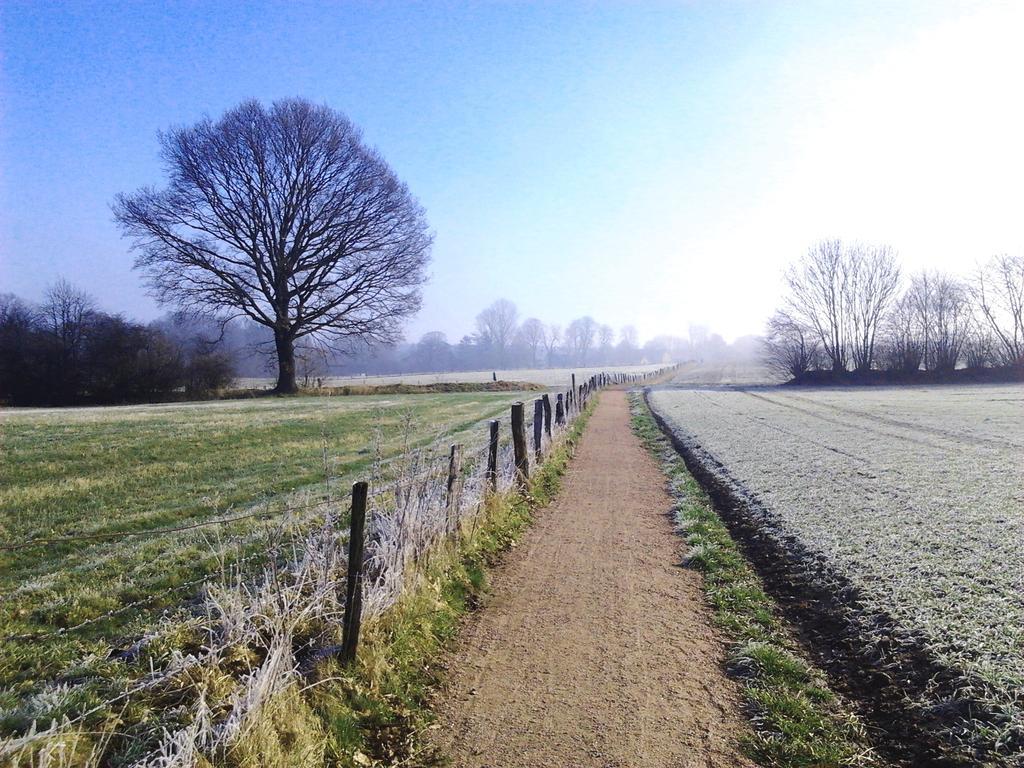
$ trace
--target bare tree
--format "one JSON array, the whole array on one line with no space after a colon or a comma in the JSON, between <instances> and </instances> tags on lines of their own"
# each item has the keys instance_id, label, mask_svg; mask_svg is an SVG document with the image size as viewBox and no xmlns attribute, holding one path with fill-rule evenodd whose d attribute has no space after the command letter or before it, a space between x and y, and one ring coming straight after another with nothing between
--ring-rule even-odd
<instances>
[{"instance_id":1,"label":"bare tree","mask_svg":"<svg viewBox=\"0 0 1024 768\"><path fill-rule=\"evenodd\" d=\"M818 366L820 362L820 341L815 330L801 323L783 311L777 311L768 321L766 335L762 343L763 360L769 368L781 374L797 379Z\"/></svg>"},{"instance_id":2,"label":"bare tree","mask_svg":"<svg viewBox=\"0 0 1024 768\"><path fill-rule=\"evenodd\" d=\"M637 361L639 353L639 337L636 328L631 325L626 325L620 329L619 338L620 339L616 349L617 362L620 364L631 364Z\"/></svg>"},{"instance_id":3,"label":"bare tree","mask_svg":"<svg viewBox=\"0 0 1024 768\"><path fill-rule=\"evenodd\" d=\"M546 363L549 368L553 365L554 356L562 339L562 334L561 327L556 324L545 325L544 343L546 354Z\"/></svg>"},{"instance_id":4,"label":"bare tree","mask_svg":"<svg viewBox=\"0 0 1024 768\"><path fill-rule=\"evenodd\" d=\"M971 289L971 296L981 324L987 327L997 342L997 354L1002 363L1012 365L1024 361L1024 257L1001 255L992 258L977 270Z\"/></svg>"},{"instance_id":5,"label":"bare tree","mask_svg":"<svg viewBox=\"0 0 1024 768\"><path fill-rule=\"evenodd\" d=\"M144 271L157 299L181 308L228 318L243 315L273 330L278 361L277 392L296 392L294 346L304 336L339 349L354 341L392 342L398 338L401 320L419 310L431 242L423 210L377 152L363 144L359 130L340 112L301 99L278 101L267 108L255 101L245 102L215 122L209 119L159 135L162 153L170 185L160 192L149 188L116 198L114 215L137 249L136 267Z\"/></svg>"},{"instance_id":6,"label":"bare tree","mask_svg":"<svg viewBox=\"0 0 1024 768\"><path fill-rule=\"evenodd\" d=\"M877 335L886 311L896 296L900 281L900 271L891 247L856 245L845 250L847 280L844 301L844 311L848 318L845 324L850 333L850 355L855 369L859 371L869 370L874 366Z\"/></svg>"},{"instance_id":7,"label":"bare tree","mask_svg":"<svg viewBox=\"0 0 1024 768\"><path fill-rule=\"evenodd\" d=\"M612 351L612 347L615 335L614 329L610 325L602 324L597 330L598 345L601 355L601 363L606 364L610 362Z\"/></svg>"},{"instance_id":8,"label":"bare tree","mask_svg":"<svg viewBox=\"0 0 1024 768\"><path fill-rule=\"evenodd\" d=\"M539 319L531 317L525 320L522 324L519 331L523 345L529 350L531 357L531 367L537 368L538 362L538 353L545 343L545 329L543 324Z\"/></svg>"},{"instance_id":9,"label":"bare tree","mask_svg":"<svg viewBox=\"0 0 1024 768\"><path fill-rule=\"evenodd\" d=\"M60 402L70 402L74 399L82 373L81 362L85 354L86 337L93 318L97 311L94 298L60 278L56 283L47 289L40 310L40 316L55 354L48 356L54 367L47 375L52 377Z\"/></svg>"},{"instance_id":10,"label":"bare tree","mask_svg":"<svg viewBox=\"0 0 1024 768\"><path fill-rule=\"evenodd\" d=\"M824 240L813 246L799 262L789 268L785 274L785 280L790 292L787 302L788 314L801 324L813 328L817 334L834 371L847 371L849 332L844 305L848 287L848 271L842 243L838 240Z\"/></svg>"},{"instance_id":11,"label":"bare tree","mask_svg":"<svg viewBox=\"0 0 1024 768\"><path fill-rule=\"evenodd\" d=\"M310 388L314 378L321 378L326 374L328 363L328 357L327 350L321 345L300 342L295 345L295 357L297 365L297 374L302 380L304 388Z\"/></svg>"},{"instance_id":12,"label":"bare tree","mask_svg":"<svg viewBox=\"0 0 1024 768\"><path fill-rule=\"evenodd\" d=\"M593 344L597 329L597 322L590 315L575 319L571 322L566 330L565 339L576 363L582 365L586 364L587 355Z\"/></svg>"},{"instance_id":13,"label":"bare tree","mask_svg":"<svg viewBox=\"0 0 1024 768\"><path fill-rule=\"evenodd\" d=\"M971 310L966 286L958 280L946 274L933 273L931 277L931 288L930 295L932 306L930 311L931 325L928 334L930 346L929 360L931 369L939 371L953 371L959 362L971 328Z\"/></svg>"},{"instance_id":14,"label":"bare tree","mask_svg":"<svg viewBox=\"0 0 1024 768\"><path fill-rule=\"evenodd\" d=\"M518 313L515 304L506 299L499 299L478 314L476 320L478 332L481 340L492 352L498 365L506 365L508 354L516 334Z\"/></svg>"},{"instance_id":15,"label":"bare tree","mask_svg":"<svg viewBox=\"0 0 1024 768\"><path fill-rule=\"evenodd\" d=\"M904 372L912 372L920 369L924 354L924 345L920 337L915 302L909 291L897 299L887 316L885 327L885 348L884 355L888 369Z\"/></svg>"},{"instance_id":16,"label":"bare tree","mask_svg":"<svg viewBox=\"0 0 1024 768\"><path fill-rule=\"evenodd\" d=\"M998 360L997 344L993 336L986 326L982 325L975 321L972 325L964 345L964 360L967 368L974 370L990 367Z\"/></svg>"},{"instance_id":17,"label":"bare tree","mask_svg":"<svg viewBox=\"0 0 1024 768\"><path fill-rule=\"evenodd\" d=\"M833 371L847 371L851 362L859 370L868 370L874 365L878 332L888 308L896 297L900 276L894 253L886 246L844 245L840 240L824 240L813 246L803 258L787 270L785 278L789 291L786 304L786 313L801 325L813 329L819 339Z\"/></svg>"}]
</instances>

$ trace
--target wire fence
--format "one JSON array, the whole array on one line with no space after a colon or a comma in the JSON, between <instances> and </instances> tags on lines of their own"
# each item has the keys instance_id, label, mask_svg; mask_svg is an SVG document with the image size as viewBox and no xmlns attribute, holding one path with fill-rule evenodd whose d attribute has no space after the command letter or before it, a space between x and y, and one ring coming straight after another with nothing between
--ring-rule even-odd
<instances>
[{"instance_id":1,"label":"wire fence","mask_svg":"<svg viewBox=\"0 0 1024 768\"><path fill-rule=\"evenodd\" d=\"M453 443L446 456L430 455L435 448L410 451L373 467L368 482L373 492L354 493L351 500L322 499L312 503L226 515L210 520L159 529L148 535L164 535L299 512L295 529L268 548L235 560L215 578L206 574L48 634L62 636L190 590L200 590L203 598L193 613L208 638L200 652L172 652L162 670L150 670L136 683L77 714L48 720L41 710L22 734L0 741L0 757L14 765L31 765L40 752L71 740L96 717L108 717L119 704L188 679L192 688L189 724L165 734L138 766L198 766L201 754L213 754L231 744L272 697L302 678L303 659L337 655L342 663L351 663L357 650L360 625L380 617L425 578L431 559L476 529L489 495L529 489L531 475L562 443L596 391L609 384L642 383L665 372L643 374L598 374L564 392L546 393L532 403L532 419L523 403L512 403L508 419L493 420L477 447ZM256 662L238 676L236 659L231 663L239 684L227 704L219 702L216 717L209 706L210 691L195 683L222 671L227 650L241 646L259 650ZM8 643L36 640L45 634L9 636ZM26 547L43 545L42 538L23 543ZM49 540L63 543L79 537L57 537ZM135 645L159 636L158 629Z\"/></svg>"}]
</instances>

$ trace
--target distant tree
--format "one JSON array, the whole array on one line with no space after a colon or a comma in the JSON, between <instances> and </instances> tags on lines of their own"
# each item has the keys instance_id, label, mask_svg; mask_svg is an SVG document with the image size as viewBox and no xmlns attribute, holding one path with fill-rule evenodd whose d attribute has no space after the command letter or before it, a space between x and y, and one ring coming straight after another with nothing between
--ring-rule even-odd
<instances>
[{"instance_id":1,"label":"distant tree","mask_svg":"<svg viewBox=\"0 0 1024 768\"><path fill-rule=\"evenodd\" d=\"M766 336L763 340L763 360L770 369L781 374L795 379L800 377L820 364L820 341L815 330L803 324L784 311L778 311L768 320Z\"/></svg>"},{"instance_id":2,"label":"distant tree","mask_svg":"<svg viewBox=\"0 0 1024 768\"><path fill-rule=\"evenodd\" d=\"M528 351L530 358L530 366L536 368L538 364L540 350L544 347L545 341L545 328L543 324L539 319L531 317L525 320L520 327L519 334L523 345Z\"/></svg>"},{"instance_id":3,"label":"distant tree","mask_svg":"<svg viewBox=\"0 0 1024 768\"><path fill-rule=\"evenodd\" d=\"M973 322L964 345L963 355L965 364L968 369L976 370L986 368L995 364L998 358L996 341L989 330L981 324Z\"/></svg>"},{"instance_id":4,"label":"distant tree","mask_svg":"<svg viewBox=\"0 0 1024 768\"><path fill-rule=\"evenodd\" d=\"M918 316L913 298L908 293L896 300L886 319L885 326L884 358L887 369L903 372L912 372L920 369L924 356L924 345L920 334L917 320Z\"/></svg>"},{"instance_id":5,"label":"distant tree","mask_svg":"<svg viewBox=\"0 0 1024 768\"><path fill-rule=\"evenodd\" d=\"M586 365L589 351L593 346L598 327L596 321L589 315L573 320L566 329L565 340L571 354L576 364L581 365Z\"/></svg>"},{"instance_id":6,"label":"distant tree","mask_svg":"<svg viewBox=\"0 0 1024 768\"><path fill-rule=\"evenodd\" d=\"M555 356L562 339L562 334L561 327L556 324L548 324L544 330L544 344L546 355L546 363L548 367L553 366Z\"/></svg>"},{"instance_id":7,"label":"distant tree","mask_svg":"<svg viewBox=\"0 0 1024 768\"><path fill-rule=\"evenodd\" d=\"M0 294L0 403L21 404L30 404L40 395L45 375L41 357L42 338L39 314L35 309L12 294Z\"/></svg>"},{"instance_id":8,"label":"distant tree","mask_svg":"<svg viewBox=\"0 0 1024 768\"><path fill-rule=\"evenodd\" d=\"M958 280L947 274L925 270L913 276L905 298L913 309L917 334L917 343L921 347L924 366L927 370L952 371L958 363L972 325L971 310L966 286Z\"/></svg>"},{"instance_id":9,"label":"distant tree","mask_svg":"<svg viewBox=\"0 0 1024 768\"><path fill-rule=\"evenodd\" d=\"M428 372L445 371L451 369L454 359L453 352L443 332L433 331L423 335L416 345L414 353L415 362L414 366L417 371Z\"/></svg>"},{"instance_id":10,"label":"distant tree","mask_svg":"<svg viewBox=\"0 0 1024 768\"><path fill-rule=\"evenodd\" d=\"M635 327L631 325L627 325L620 328L619 338L619 342L616 348L616 359L619 364L634 364L638 362L639 347L639 339L637 331Z\"/></svg>"},{"instance_id":11,"label":"distant tree","mask_svg":"<svg viewBox=\"0 0 1024 768\"><path fill-rule=\"evenodd\" d=\"M159 301L228 318L243 315L273 331L278 365L277 392L296 392L295 345L300 338L314 337L336 348L355 341L396 341L401 321L419 309L431 241L423 210L377 152L363 144L359 130L336 110L294 98L265 107L256 101L245 102L214 122L206 118L190 128L174 129L159 136L170 185L162 192L148 188L116 198L115 215L126 235L135 240L137 268L142 269Z\"/></svg>"},{"instance_id":12,"label":"distant tree","mask_svg":"<svg viewBox=\"0 0 1024 768\"><path fill-rule=\"evenodd\" d=\"M710 330L707 326L698 324L690 324L688 328L688 346L691 353L695 359L700 360L705 356L708 339L710 334Z\"/></svg>"},{"instance_id":13,"label":"distant tree","mask_svg":"<svg viewBox=\"0 0 1024 768\"><path fill-rule=\"evenodd\" d=\"M643 356L645 361L649 363L664 363L682 360L684 355L690 346L689 340L678 337L667 335L661 335L648 340L643 347Z\"/></svg>"},{"instance_id":14,"label":"distant tree","mask_svg":"<svg viewBox=\"0 0 1024 768\"><path fill-rule=\"evenodd\" d=\"M50 349L45 358L48 363L46 373L57 395L57 403L70 403L75 401L77 393L81 391L85 375L83 363L88 331L97 311L94 299L65 280L61 279L47 289L39 313L43 328L47 335Z\"/></svg>"},{"instance_id":15,"label":"distant tree","mask_svg":"<svg viewBox=\"0 0 1024 768\"><path fill-rule=\"evenodd\" d=\"M976 271L969 291L981 325L985 326L996 342L996 353L1000 362L1009 365L1024 363L1024 257L1018 256L1000 255L994 257Z\"/></svg>"},{"instance_id":16,"label":"distant tree","mask_svg":"<svg viewBox=\"0 0 1024 768\"><path fill-rule=\"evenodd\" d=\"M614 329L609 325L603 324L598 327L597 335L598 345L600 353L600 362L605 365L611 361L612 347L615 336Z\"/></svg>"},{"instance_id":17,"label":"distant tree","mask_svg":"<svg viewBox=\"0 0 1024 768\"><path fill-rule=\"evenodd\" d=\"M328 349L322 345L305 341L299 341L294 348L297 378L302 380L302 387L307 389L311 388L316 379L324 376L327 372L329 359Z\"/></svg>"},{"instance_id":18,"label":"distant tree","mask_svg":"<svg viewBox=\"0 0 1024 768\"><path fill-rule=\"evenodd\" d=\"M518 314L515 304L506 299L499 299L478 314L476 320L478 335L482 344L492 351L495 365L506 366L512 345L516 335Z\"/></svg>"}]
</instances>

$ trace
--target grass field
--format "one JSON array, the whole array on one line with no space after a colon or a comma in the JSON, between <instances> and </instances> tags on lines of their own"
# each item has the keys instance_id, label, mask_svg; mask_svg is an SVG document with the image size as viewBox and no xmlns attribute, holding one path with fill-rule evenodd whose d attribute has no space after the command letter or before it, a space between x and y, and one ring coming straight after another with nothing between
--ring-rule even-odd
<instances>
[{"instance_id":1,"label":"grass field","mask_svg":"<svg viewBox=\"0 0 1024 768\"><path fill-rule=\"evenodd\" d=\"M462 434L469 450L485 444L484 420L505 412L515 393L463 393L382 397L264 399L177 405L11 411L0 414L0 594L0 709L92 654L104 657L120 642L130 642L160 611L180 604L199 589L191 582L254 550L267 548L268 531L303 510L283 511L323 499L329 492L341 497L354 479L366 479L376 458L394 457L412 446L435 445L439 456L451 438ZM237 515L258 514L237 522L160 534L159 530ZM53 633L100 617L98 621L62 635ZM19 546L38 537L62 540Z\"/></svg>"},{"instance_id":2,"label":"grass field","mask_svg":"<svg viewBox=\"0 0 1024 768\"><path fill-rule=\"evenodd\" d=\"M652 393L651 404L685 443L698 451L707 470L729 485L748 504L765 533L802 558L806 568L838 597L846 596L873 619L864 625L865 657L894 636L907 647L919 647L950 676L933 676L933 690L915 691L917 707L951 726L944 737L997 753L1012 753L1024 744L1024 549L1020 548L1024 535L1024 388L1017 386L802 390L778 389L732 390L665 389ZM895 669L894 685L903 683Z\"/></svg>"},{"instance_id":3,"label":"grass field","mask_svg":"<svg viewBox=\"0 0 1024 768\"><path fill-rule=\"evenodd\" d=\"M376 386L394 384L426 385L444 383L482 383L491 381L495 373L500 381L525 382L566 389L571 385L571 378L574 372L579 385L592 375L601 372L639 373L652 371L664 367L663 363L650 365L531 369L500 369L496 370L360 376L331 376L323 378L323 385L329 387L342 387L348 385L359 385ZM240 379L235 383L241 388L264 389L274 387L275 379L262 377Z\"/></svg>"}]
</instances>

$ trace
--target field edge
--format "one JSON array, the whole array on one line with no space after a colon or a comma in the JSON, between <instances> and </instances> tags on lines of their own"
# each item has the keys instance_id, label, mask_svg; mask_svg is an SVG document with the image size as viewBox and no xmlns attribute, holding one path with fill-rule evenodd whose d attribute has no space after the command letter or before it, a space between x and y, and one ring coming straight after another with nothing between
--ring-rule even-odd
<instances>
[{"instance_id":1,"label":"field edge","mask_svg":"<svg viewBox=\"0 0 1024 768\"><path fill-rule=\"evenodd\" d=\"M779 608L766 591L710 499L667 438L643 395L633 392L630 399L634 432L658 462L676 504L672 511L678 533L687 541L688 551L682 565L700 571L706 600L728 641L727 672L741 683L753 734L743 745L748 755L763 765L790 768L801 766L876 766L880 764L868 741L866 730L847 702L830 688L824 674L807 660L782 619Z\"/></svg>"},{"instance_id":2,"label":"field edge","mask_svg":"<svg viewBox=\"0 0 1024 768\"><path fill-rule=\"evenodd\" d=\"M711 500L717 512L789 622L797 630L803 650L828 675L832 686L853 702L870 730L875 747L888 762L904 766L970 766L997 765L1016 744L998 745L998 713L979 700L966 697L973 684L940 663L926 649L923 639L901 630L891 616L867 610L851 582L783 530L776 517L732 477L725 466L693 440L679 436L650 403L650 388L644 389L644 401L662 433Z\"/></svg>"}]
</instances>

